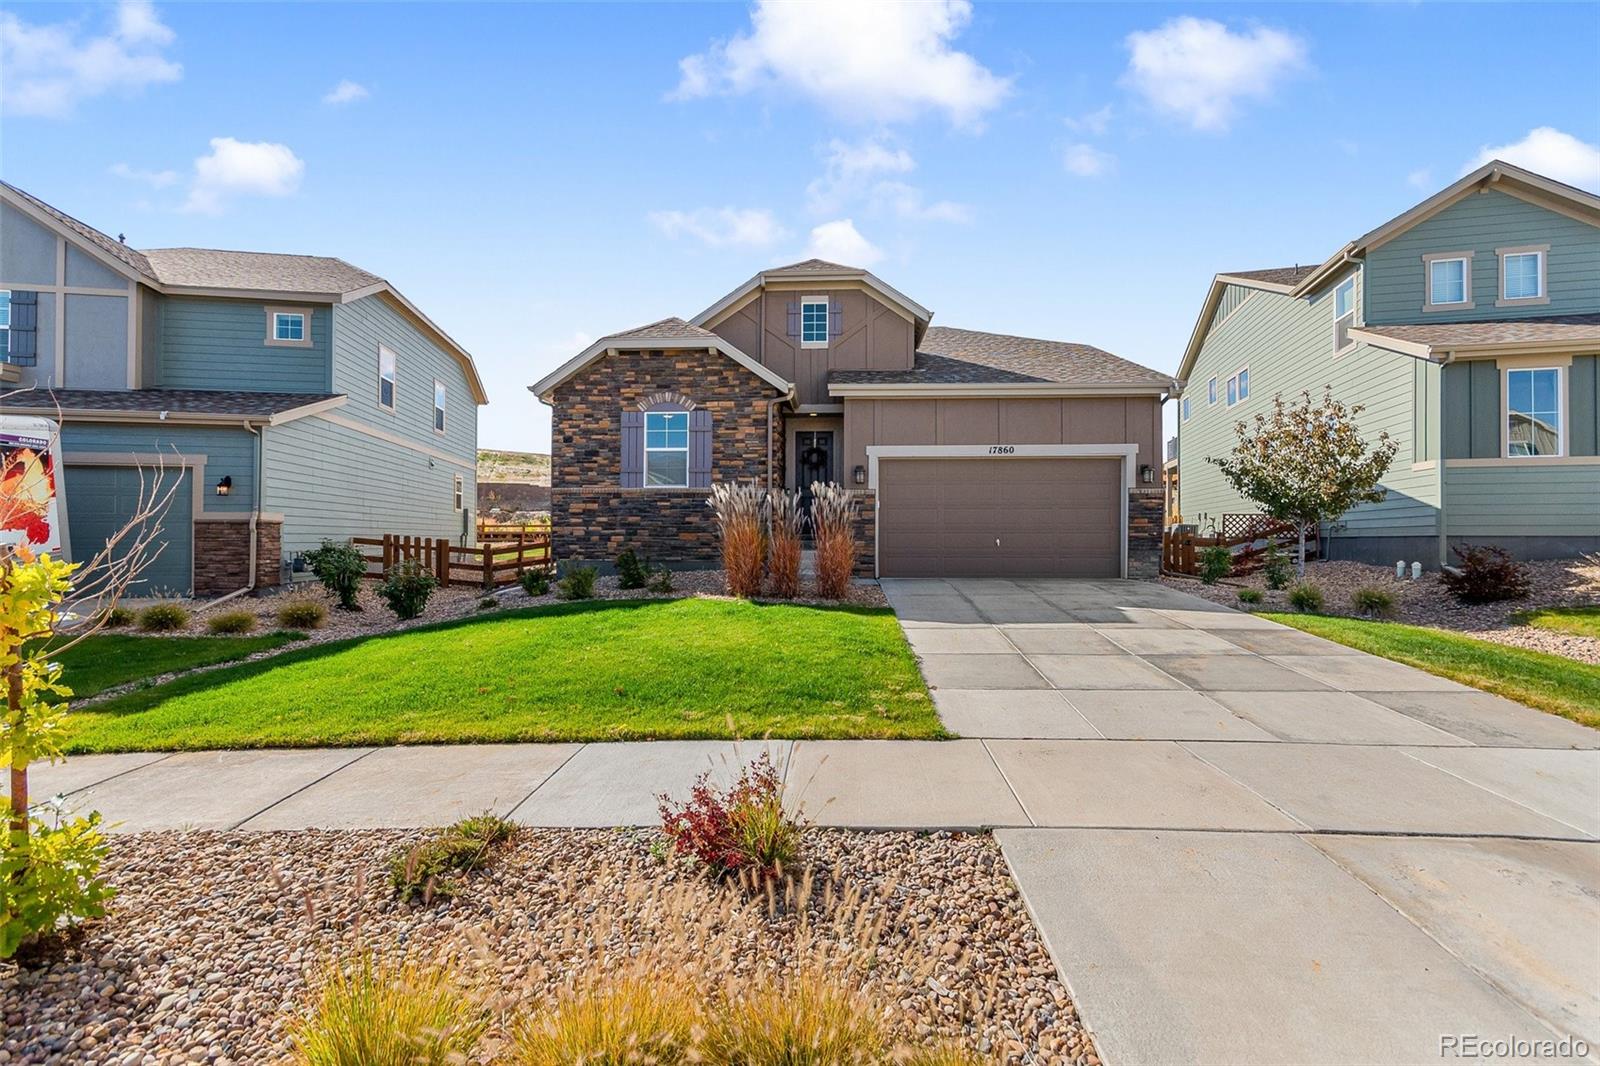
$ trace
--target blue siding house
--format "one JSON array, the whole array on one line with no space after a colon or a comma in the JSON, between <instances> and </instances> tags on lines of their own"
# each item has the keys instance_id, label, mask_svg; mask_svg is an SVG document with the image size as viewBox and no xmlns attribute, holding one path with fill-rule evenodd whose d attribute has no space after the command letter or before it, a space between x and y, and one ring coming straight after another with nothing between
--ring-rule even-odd
<instances>
[{"instance_id":1,"label":"blue siding house","mask_svg":"<svg viewBox=\"0 0 1600 1066\"><path fill-rule=\"evenodd\" d=\"M1213 281L1179 370L1178 509L1184 522L1221 525L1224 514L1255 512L1206 460L1232 448L1235 425L1269 409L1275 396L1320 395L1327 386L1346 402L1365 405L1359 427L1372 436L1384 431L1399 444L1381 503L1359 505L1323 532L1330 557L1389 563L1401 558L1431 565L1451 561L1450 547L1465 543L1500 545L1522 559L1565 557L1600 550L1600 197L1495 160L1312 265L1221 273Z\"/></svg>"},{"instance_id":2,"label":"blue siding house","mask_svg":"<svg viewBox=\"0 0 1600 1066\"><path fill-rule=\"evenodd\" d=\"M136 250L8 184L0 183L0 305L0 413L61 417L63 520L71 559L89 559L127 519L154 471L177 489L162 521L162 548L137 592L209 596L284 582L293 556L325 539L396 533L472 541L478 406L487 399L470 355L385 280L336 258L198 249Z\"/></svg>"}]
</instances>

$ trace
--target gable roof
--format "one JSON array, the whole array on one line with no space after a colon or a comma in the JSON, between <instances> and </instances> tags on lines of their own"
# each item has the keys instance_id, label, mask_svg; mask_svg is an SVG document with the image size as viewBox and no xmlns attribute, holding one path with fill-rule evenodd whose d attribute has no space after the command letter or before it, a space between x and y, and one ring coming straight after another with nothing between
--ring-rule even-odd
<instances>
[{"instance_id":1,"label":"gable roof","mask_svg":"<svg viewBox=\"0 0 1600 1066\"><path fill-rule=\"evenodd\" d=\"M1171 390L1173 377L1121 358L1090 345L946 327L930 327L910 369L890 371L836 370L828 375L830 395L870 395L908 386L937 392L942 387L985 386L1023 393L1086 391Z\"/></svg>"},{"instance_id":2,"label":"gable roof","mask_svg":"<svg viewBox=\"0 0 1600 1066\"><path fill-rule=\"evenodd\" d=\"M343 305L374 294L383 296L438 342L461 366L476 404L487 404L487 393L470 354L385 279L334 257L191 248L136 250L9 183L0 181L0 197L42 224L70 238L127 277L164 294L197 295L274 300L302 300Z\"/></svg>"},{"instance_id":3,"label":"gable roof","mask_svg":"<svg viewBox=\"0 0 1600 1066\"><path fill-rule=\"evenodd\" d=\"M677 317L671 317L608 335L599 339L528 389L540 399L551 404L553 390L605 355L617 350L709 350L724 355L753 373L782 394L791 396L794 388L792 384L718 335Z\"/></svg>"},{"instance_id":4,"label":"gable roof","mask_svg":"<svg viewBox=\"0 0 1600 1066\"><path fill-rule=\"evenodd\" d=\"M771 280L850 281L860 283L913 318L915 339L919 344L932 318L932 312L887 284L867 270L818 259L809 259L761 271L690 320L693 325L705 326L716 320L722 312L742 302L744 298Z\"/></svg>"},{"instance_id":5,"label":"gable roof","mask_svg":"<svg viewBox=\"0 0 1600 1066\"><path fill-rule=\"evenodd\" d=\"M1317 269L1316 265L1297 265L1293 266L1244 271L1225 272L1216 276L1233 283L1241 283L1253 287L1291 291L1293 287Z\"/></svg>"}]
</instances>

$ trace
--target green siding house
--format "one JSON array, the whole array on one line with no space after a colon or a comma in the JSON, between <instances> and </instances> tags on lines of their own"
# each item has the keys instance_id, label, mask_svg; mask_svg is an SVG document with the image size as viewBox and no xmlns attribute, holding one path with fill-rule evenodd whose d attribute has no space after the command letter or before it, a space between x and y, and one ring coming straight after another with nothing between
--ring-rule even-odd
<instances>
[{"instance_id":1,"label":"green siding house","mask_svg":"<svg viewBox=\"0 0 1600 1066\"><path fill-rule=\"evenodd\" d=\"M1498 544L1523 559L1568 557L1600 547L1600 197L1496 160L1335 252L1321 264L1216 274L1179 370L1176 509L1182 521L1205 527L1257 507L1234 492L1208 458L1226 455L1235 441L1235 425L1269 409L1275 397L1332 389L1341 400L1366 406L1359 425L1372 438L1385 431L1399 444L1381 503L1358 506L1323 531L1328 557L1386 563L1419 560L1431 567L1449 561L1453 544Z\"/></svg>"},{"instance_id":2,"label":"green siding house","mask_svg":"<svg viewBox=\"0 0 1600 1066\"><path fill-rule=\"evenodd\" d=\"M472 541L478 406L487 399L470 355L382 278L335 258L197 249L136 250L12 186L0 182L0 301L10 313L0 317L0 413L60 417L65 544L72 560L91 559L134 512L143 485L177 486L161 522L161 547L136 593L214 596L286 581L294 556L325 539L394 533Z\"/></svg>"}]
</instances>

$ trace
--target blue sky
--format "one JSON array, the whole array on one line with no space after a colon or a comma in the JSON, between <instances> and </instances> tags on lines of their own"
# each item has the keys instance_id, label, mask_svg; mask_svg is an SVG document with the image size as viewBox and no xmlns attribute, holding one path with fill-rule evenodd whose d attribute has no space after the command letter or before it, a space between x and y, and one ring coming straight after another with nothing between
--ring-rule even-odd
<instances>
[{"instance_id":1,"label":"blue sky","mask_svg":"<svg viewBox=\"0 0 1600 1066\"><path fill-rule=\"evenodd\" d=\"M546 450L549 416L524 387L602 334L672 314L692 316L759 269L816 253L858 261L936 312L935 323L1089 343L1158 369L1174 370L1212 273L1313 261L1456 178L1489 148L1558 178L1600 189L1600 5L1164 4L671 5L125 4L109 6L11 4L0 16L4 177L136 247L189 245L338 255L390 279L475 355L492 396L479 421L484 446Z\"/></svg>"}]
</instances>

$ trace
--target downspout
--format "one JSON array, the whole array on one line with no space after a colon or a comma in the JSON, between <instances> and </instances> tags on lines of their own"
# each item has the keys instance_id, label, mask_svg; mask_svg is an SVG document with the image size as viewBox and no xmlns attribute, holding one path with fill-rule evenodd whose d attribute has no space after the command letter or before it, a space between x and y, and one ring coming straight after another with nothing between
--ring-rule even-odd
<instances>
[{"instance_id":1,"label":"downspout","mask_svg":"<svg viewBox=\"0 0 1600 1066\"><path fill-rule=\"evenodd\" d=\"M767 452L766 465L767 489L774 488L775 457L774 440L774 432L775 410L779 404L791 401L794 397L795 391L792 383L787 392L767 402Z\"/></svg>"},{"instance_id":2,"label":"downspout","mask_svg":"<svg viewBox=\"0 0 1600 1066\"><path fill-rule=\"evenodd\" d=\"M1453 352L1446 351L1440 362L1440 424L1438 438L1438 456L1436 464L1436 482L1438 493L1438 556L1441 569L1449 564L1448 536L1447 531L1445 470L1446 462L1443 445L1444 395L1443 368L1453 362Z\"/></svg>"},{"instance_id":3,"label":"downspout","mask_svg":"<svg viewBox=\"0 0 1600 1066\"><path fill-rule=\"evenodd\" d=\"M264 443L261 433L249 420L244 420L242 426L254 436L255 474L253 490L253 506L248 523L249 538L247 584L241 588L210 601L200 608L202 612L246 594L255 591L258 555L258 524L261 513L261 502Z\"/></svg>"}]
</instances>

